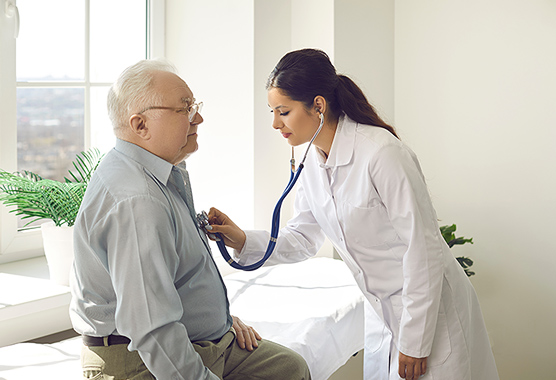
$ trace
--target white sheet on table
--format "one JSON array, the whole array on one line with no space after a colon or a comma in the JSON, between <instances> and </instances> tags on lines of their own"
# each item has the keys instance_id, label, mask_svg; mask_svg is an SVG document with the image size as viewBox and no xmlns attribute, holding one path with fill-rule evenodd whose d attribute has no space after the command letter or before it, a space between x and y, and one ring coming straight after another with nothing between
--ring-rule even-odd
<instances>
[{"instance_id":1,"label":"white sheet on table","mask_svg":"<svg viewBox=\"0 0 556 380\"><path fill-rule=\"evenodd\" d=\"M231 313L253 327L265 338L290 348L302 355L308 363L313 380L325 380L348 360L355 353L362 349L364 344L364 316L363 297L351 273L342 261L326 258L315 258L299 263L264 267L255 271L230 274L224 278L227 287Z\"/></svg>"},{"instance_id":2,"label":"white sheet on table","mask_svg":"<svg viewBox=\"0 0 556 380\"><path fill-rule=\"evenodd\" d=\"M264 338L291 348L303 356L308 363L314 380L326 379L356 352L363 348L363 298L349 271L341 261L324 258L315 258L301 263L262 268L253 272L243 272L230 275L224 278L228 289L232 313L256 328ZM81 339L77 337L54 344L41 344L23 343L0 348L0 380L21 380L38 379L73 380L81 377L80 359Z\"/></svg>"},{"instance_id":3,"label":"white sheet on table","mask_svg":"<svg viewBox=\"0 0 556 380\"><path fill-rule=\"evenodd\" d=\"M44 344L22 343L0 348L0 380L27 380L34 379L57 380L69 380L80 379L82 375L80 363L81 338L77 337L53 344Z\"/></svg>"}]
</instances>

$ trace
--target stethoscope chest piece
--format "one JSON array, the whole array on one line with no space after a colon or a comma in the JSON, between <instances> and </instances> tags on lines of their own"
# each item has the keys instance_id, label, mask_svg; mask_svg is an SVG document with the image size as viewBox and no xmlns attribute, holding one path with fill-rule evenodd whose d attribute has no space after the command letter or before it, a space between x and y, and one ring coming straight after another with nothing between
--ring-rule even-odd
<instances>
[{"instance_id":1,"label":"stethoscope chest piece","mask_svg":"<svg viewBox=\"0 0 556 380\"><path fill-rule=\"evenodd\" d=\"M210 232L211 227L209 221L207 213L205 211L201 211L203 212L197 214L196 219L197 224L198 228L204 231L209 237L210 238L216 241L217 241L221 240L219 236L219 234L214 234Z\"/></svg>"},{"instance_id":2,"label":"stethoscope chest piece","mask_svg":"<svg viewBox=\"0 0 556 380\"><path fill-rule=\"evenodd\" d=\"M228 252L223 239L219 233L210 233L211 228L207 213L203 211L197 215L196 220L198 227L202 230L213 240L215 240L222 255L229 265L237 269L248 271L257 269L265 263L271 255L277 242L280 220L280 213L282 202L289 193L297 181L301 173L309 150L313 142L323 127L324 121L324 114L319 113L320 123L318 128L310 141L300 164L295 170L295 160L293 156L293 147L292 150L292 158L290 161L291 168L290 173L290 179L282 195L278 201L274 209L272 220L271 236L264 256L256 263L244 266L233 260Z\"/></svg>"}]
</instances>

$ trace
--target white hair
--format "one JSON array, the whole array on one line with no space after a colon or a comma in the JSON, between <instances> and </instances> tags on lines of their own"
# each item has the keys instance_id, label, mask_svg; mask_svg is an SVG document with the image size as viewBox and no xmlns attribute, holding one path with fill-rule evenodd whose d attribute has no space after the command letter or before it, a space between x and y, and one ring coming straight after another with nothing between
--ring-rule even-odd
<instances>
[{"instance_id":1,"label":"white hair","mask_svg":"<svg viewBox=\"0 0 556 380\"><path fill-rule=\"evenodd\" d=\"M110 88L107 99L108 114L113 126L116 136L118 136L124 131L127 126L129 118L133 113L139 112L145 108L157 105L161 100L160 95L152 91L154 84L153 78L155 73L161 71L177 74L176 68L168 61L161 59L153 59L151 60L142 60L124 70Z\"/></svg>"}]
</instances>

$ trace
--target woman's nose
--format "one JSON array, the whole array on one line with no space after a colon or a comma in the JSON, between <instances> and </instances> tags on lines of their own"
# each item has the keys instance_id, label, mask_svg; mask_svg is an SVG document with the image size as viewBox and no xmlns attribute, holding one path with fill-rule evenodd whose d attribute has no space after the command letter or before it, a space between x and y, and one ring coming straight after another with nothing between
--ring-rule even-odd
<instances>
[{"instance_id":1,"label":"woman's nose","mask_svg":"<svg viewBox=\"0 0 556 380\"><path fill-rule=\"evenodd\" d=\"M275 113L273 118L272 127L275 129L280 129L284 127L284 125L280 118L279 119L279 115Z\"/></svg>"}]
</instances>

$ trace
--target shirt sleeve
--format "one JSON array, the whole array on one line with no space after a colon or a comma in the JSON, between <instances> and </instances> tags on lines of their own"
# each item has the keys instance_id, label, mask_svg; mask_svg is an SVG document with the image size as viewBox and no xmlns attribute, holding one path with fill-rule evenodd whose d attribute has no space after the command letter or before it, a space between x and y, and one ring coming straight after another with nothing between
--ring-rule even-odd
<instances>
[{"instance_id":1,"label":"shirt sleeve","mask_svg":"<svg viewBox=\"0 0 556 380\"><path fill-rule=\"evenodd\" d=\"M420 166L414 154L405 146L391 144L381 148L373 158L370 167L370 174L374 184L387 210L389 218L398 235L407 247L402 259L403 271L403 285L402 296L403 310L400 323L399 348L406 355L414 357L429 357L431 350L438 316L443 275L443 259L444 241L439 230L437 219Z\"/></svg>"},{"instance_id":2,"label":"shirt sleeve","mask_svg":"<svg viewBox=\"0 0 556 380\"><path fill-rule=\"evenodd\" d=\"M325 236L313 215L306 199L306 194L302 183L299 183L294 204L294 216L288 222L286 226L280 229L276 245L275 250L268 260L264 265L274 265L282 263L292 263L305 260L315 255L318 251L324 242ZM239 263L242 265L249 265L256 262L261 259L266 251L270 237L269 231L255 230L246 230L246 241L241 252L236 252L235 255L240 258Z\"/></svg>"},{"instance_id":3,"label":"shirt sleeve","mask_svg":"<svg viewBox=\"0 0 556 380\"><path fill-rule=\"evenodd\" d=\"M169 210L160 202L147 196L138 196L118 203L95 229L102 234L108 258L108 268L117 300L115 319L117 331L131 339L130 350L137 350L148 369L158 379L192 380L205 379L215 380L219 378L207 369L193 347L185 327L180 320L183 313L182 303L174 283L179 260L175 245L175 226Z\"/></svg>"}]
</instances>

